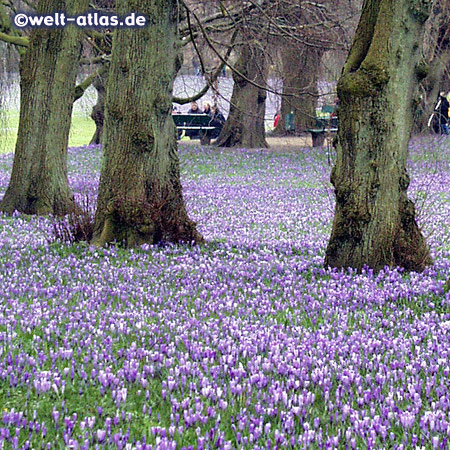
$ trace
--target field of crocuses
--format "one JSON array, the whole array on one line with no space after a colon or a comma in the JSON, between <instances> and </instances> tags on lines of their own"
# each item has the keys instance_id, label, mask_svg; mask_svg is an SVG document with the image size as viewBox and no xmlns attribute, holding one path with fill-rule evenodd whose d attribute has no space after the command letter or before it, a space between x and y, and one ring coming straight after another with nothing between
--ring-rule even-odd
<instances>
[{"instance_id":1,"label":"field of crocuses","mask_svg":"<svg viewBox=\"0 0 450 450\"><path fill-rule=\"evenodd\" d=\"M180 149L183 184L188 208L208 242L204 247L148 246L133 250L113 248L101 249L59 242L52 236L52 219L22 216L0 216L0 449L448 449L450 441L450 294L442 288L450 272L449 218L450 214L450 141L422 138L411 141L411 196L417 199L421 222L436 264L421 275L386 269L380 273L330 270L321 266L332 219L333 202L326 153L318 149L272 150L225 150L187 146ZM88 147L70 150L70 183L79 199L89 196L95 200L101 149ZM6 189L13 155L0 155L0 197Z\"/></svg>"}]
</instances>

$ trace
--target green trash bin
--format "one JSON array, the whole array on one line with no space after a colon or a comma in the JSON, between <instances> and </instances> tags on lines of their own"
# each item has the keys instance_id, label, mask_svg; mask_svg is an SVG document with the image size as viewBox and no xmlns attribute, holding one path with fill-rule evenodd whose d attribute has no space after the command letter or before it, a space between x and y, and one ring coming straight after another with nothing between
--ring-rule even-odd
<instances>
[{"instance_id":1,"label":"green trash bin","mask_svg":"<svg viewBox=\"0 0 450 450\"><path fill-rule=\"evenodd\" d=\"M290 131L295 131L294 113L292 112L285 115L285 131L289 132Z\"/></svg>"}]
</instances>

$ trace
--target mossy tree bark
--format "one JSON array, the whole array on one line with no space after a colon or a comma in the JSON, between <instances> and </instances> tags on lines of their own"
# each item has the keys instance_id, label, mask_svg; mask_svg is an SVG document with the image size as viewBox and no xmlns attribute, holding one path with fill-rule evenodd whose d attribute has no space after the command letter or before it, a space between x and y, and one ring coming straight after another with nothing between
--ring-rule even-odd
<instances>
[{"instance_id":1,"label":"mossy tree bark","mask_svg":"<svg viewBox=\"0 0 450 450\"><path fill-rule=\"evenodd\" d=\"M285 134L285 119L286 115L292 112L294 115L294 122L296 133L315 127L315 119L318 94L318 89L317 85L321 61L323 50L312 47L299 48L294 46L282 49L283 73L282 72L283 88L283 95L281 103L280 118L274 134L280 135Z\"/></svg>"},{"instance_id":2,"label":"mossy tree bark","mask_svg":"<svg viewBox=\"0 0 450 450\"><path fill-rule=\"evenodd\" d=\"M178 57L177 21L178 13L178 0L117 0L118 14L125 14L133 10L138 11L151 19L151 25L142 29L122 30L116 31L113 42L112 57L106 91L105 114L105 124L103 140L103 160L92 244L101 246L114 241L130 247L147 243L153 244L166 241L191 243L203 241L194 224L188 217L182 195L175 127L171 116L173 83L180 64Z\"/></svg>"},{"instance_id":3,"label":"mossy tree bark","mask_svg":"<svg viewBox=\"0 0 450 450\"><path fill-rule=\"evenodd\" d=\"M416 222L414 205L407 197L409 178L406 168L409 141L416 101L415 96L420 79L425 75L426 71L421 59L424 25L429 13L432 1L424 0L365 0L360 21L353 44L338 84L339 108L339 130L337 138L337 160L330 179L335 187L336 207L332 231L325 258L325 265L335 267L350 267L361 269L365 264L377 271L386 266L401 266L407 270L422 271L431 261L429 250Z\"/></svg>"},{"instance_id":4,"label":"mossy tree bark","mask_svg":"<svg viewBox=\"0 0 450 450\"><path fill-rule=\"evenodd\" d=\"M233 72L234 87L230 103L230 112L220 135L217 139L215 145L223 147L267 148L268 144L265 138L265 127L264 123L265 113L266 90L261 87L266 85L268 66L264 49L250 43L239 45L237 50L239 54L235 67L239 73Z\"/></svg>"},{"instance_id":5,"label":"mossy tree bark","mask_svg":"<svg viewBox=\"0 0 450 450\"><path fill-rule=\"evenodd\" d=\"M68 185L67 170L67 150L77 70L82 47L82 31L74 26L69 26L63 29L35 29L31 33L28 47L20 62L20 81L21 97L19 126L12 173L9 185L0 206L1 210L11 214L16 210L29 214L52 214L63 215L75 210L73 195ZM63 10L72 15L84 11L88 5L88 0L39 0L38 11L43 14Z\"/></svg>"}]
</instances>

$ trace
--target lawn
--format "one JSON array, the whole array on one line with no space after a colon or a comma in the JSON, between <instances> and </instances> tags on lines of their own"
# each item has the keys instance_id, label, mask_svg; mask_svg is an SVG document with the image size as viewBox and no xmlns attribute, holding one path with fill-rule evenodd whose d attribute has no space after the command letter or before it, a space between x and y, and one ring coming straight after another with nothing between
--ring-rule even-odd
<instances>
[{"instance_id":1,"label":"lawn","mask_svg":"<svg viewBox=\"0 0 450 450\"><path fill-rule=\"evenodd\" d=\"M72 121L69 139L69 145L75 147L89 144L90 141L95 131L95 124L89 115L78 110L73 112ZM16 110L0 111L0 126L1 130L0 153L8 153L14 151L19 121L19 111Z\"/></svg>"},{"instance_id":2,"label":"lawn","mask_svg":"<svg viewBox=\"0 0 450 450\"><path fill-rule=\"evenodd\" d=\"M0 215L0 403L0 447L32 449L337 449L447 449L450 431L450 294L443 291L444 280L449 276L450 144L444 140L417 138L411 144L411 196L418 200L419 217L436 264L420 274L387 269L379 273L329 270L321 266L334 212L326 153L308 148L285 151L203 148L191 145L180 147L182 178L188 209L208 243L202 247L146 246L133 250L114 248L101 249L56 241L51 218ZM99 178L100 148L86 147L69 150L70 183L80 201L87 196L94 201ZM5 192L12 164L12 154L0 155L0 197Z\"/></svg>"}]
</instances>

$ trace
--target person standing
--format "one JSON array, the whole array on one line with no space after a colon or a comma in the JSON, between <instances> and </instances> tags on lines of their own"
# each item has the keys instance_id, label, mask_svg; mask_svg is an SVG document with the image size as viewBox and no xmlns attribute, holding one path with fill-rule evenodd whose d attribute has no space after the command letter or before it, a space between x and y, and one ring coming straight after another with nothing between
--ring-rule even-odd
<instances>
[{"instance_id":1,"label":"person standing","mask_svg":"<svg viewBox=\"0 0 450 450\"><path fill-rule=\"evenodd\" d=\"M210 126L212 126L217 127L209 134L213 138L217 138L219 135L223 127L225 122L225 118L218 108L216 104L211 107L210 117L211 116Z\"/></svg>"},{"instance_id":2,"label":"person standing","mask_svg":"<svg viewBox=\"0 0 450 450\"><path fill-rule=\"evenodd\" d=\"M223 126L223 125L225 122L225 118L216 105L213 105L211 109L211 115L212 119L211 123L214 123L215 126Z\"/></svg>"},{"instance_id":3,"label":"person standing","mask_svg":"<svg viewBox=\"0 0 450 450\"><path fill-rule=\"evenodd\" d=\"M436 110L437 109L439 113L439 130L440 134L444 134L448 135L449 133L448 125L449 113L449 102L446 97L446 93L441 91L439 99Z\"/></svg>"},{"instance_id":4,"label":"person standing","mask_svg":"<svg viewBox=\"0 0 450 450\"><path fill-rule=\"evenodd\" d=\"M273 125L274 129L276 129L278 125L280 118L280 111L279 111L275 114L274 118L274 122Z\"/></svg>"}]
</instances>

